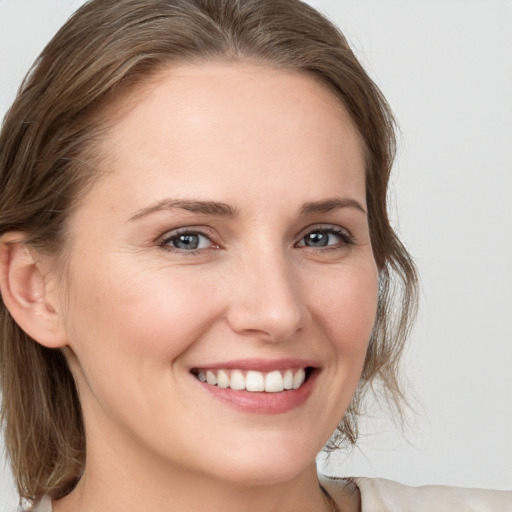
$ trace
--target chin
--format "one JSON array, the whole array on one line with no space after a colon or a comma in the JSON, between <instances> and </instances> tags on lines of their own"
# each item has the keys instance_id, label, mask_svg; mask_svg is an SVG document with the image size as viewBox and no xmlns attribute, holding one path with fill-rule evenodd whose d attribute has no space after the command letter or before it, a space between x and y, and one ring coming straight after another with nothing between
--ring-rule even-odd
<instances>
[{"instance_id":1,"label":"chin","mask_svg":"<svg viewBox=\"0 0 512 512\"><path fill-rule=\"evenodd\" d=\"M316 467L316 457L323 444L319 441L316 447L311 439L305 440L303 433L300 437L289 434L281 435L275 433L271 435L257 435L252 439L248 439L235 449L226 450L221 463L215 464L217 477L224 480L243 486L263 486L279 484L293 479L307 468L312 466Z\"/></svg>"},{"instance_id":2,"label":"chin","mask_svg":"<svg viewBox=\"0 0 512 512\"><path fill-rule=\"evenodd\" d=\"M246 461L242 464L238 464L217 475L221 479L241 487L250 487L269 486L281 484L292 480L309 466L314 461L309 461L305 464L299 465L285 461L268 460L255 463L251 461Z\"/></svg>"}]
</instances>

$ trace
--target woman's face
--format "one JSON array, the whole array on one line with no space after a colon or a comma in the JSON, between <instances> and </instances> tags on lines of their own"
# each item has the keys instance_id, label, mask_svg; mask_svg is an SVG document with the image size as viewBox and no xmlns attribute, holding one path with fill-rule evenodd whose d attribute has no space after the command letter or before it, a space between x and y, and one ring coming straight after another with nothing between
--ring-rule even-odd
<instances>
[{"instance_id":1,"label":"woman's face","mask_svg":"<svg viewBox=\"0 0 512 512\"><path fill-rule=\"evenodd\" d=\"M88 438L88 466L102 460L119 465L119 471L157 461L160 468L254 484L289 479L309 466L342 417L358 384L376 312L378 275L370 244L366 211L363 146L344 108L325 87L307 75L249 64L206 64L174 67L133 94L131 106L102 141L104 173L70 219L70 258L63 303L63 318L68 338L70 363L79 387Z\"/></svg>"}]
</instances>

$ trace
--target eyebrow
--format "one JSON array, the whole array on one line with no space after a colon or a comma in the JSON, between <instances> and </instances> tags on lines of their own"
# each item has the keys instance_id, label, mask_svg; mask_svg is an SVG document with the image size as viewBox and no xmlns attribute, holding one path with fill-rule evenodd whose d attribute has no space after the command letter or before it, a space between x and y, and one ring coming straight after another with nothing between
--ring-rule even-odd
<instances>
[{"instance_id":1,"label":"eyebrow","mask_svg":"<svg viewBox=\"0 0 512 512\"><path fill-rule=\"evenodd\" d=\"M225 217L236 217L239 211L234 207L226 203L211 201L176 199L166 198L136 212L129 220L132 221L139 219L154 212L175 209L180 209L201 214ZM354 199L348 198L330 198L325 200L305 203L300 209L300 215L308 215L326 213L336 210L346 208L353 208L361 212L366 215L366 211L360 203Z\"/></svg>"},{"instance_id":2,"label":"eyebrow","mask_svg":"<svg viewBox=\"0 0 512 512\"><path fill-rule=\"evenodd\" d=\"M366 211L363 207L357 200L350 198L335 198L337 197L319 201L306 203L301 207L300 212L303 215L308 215L326 213L336 210L346 208L353 208L367 215Z\"/></svg>"},{"instance_id":3,"label":"eyebrow","mask_svg":"<svg viewBox=\"0 0 512 512\"><path fill-rule=\"evenodd\" d=\"M130 221L139 219L154 212L172 209L180 209L196 213L208 215L231 217L235 217L238 213L237 209L228 204L220 202L195 200L177 199L163 199L154 204L140 210L135 213L130 219Z\"/></svg>"}]
</instances>

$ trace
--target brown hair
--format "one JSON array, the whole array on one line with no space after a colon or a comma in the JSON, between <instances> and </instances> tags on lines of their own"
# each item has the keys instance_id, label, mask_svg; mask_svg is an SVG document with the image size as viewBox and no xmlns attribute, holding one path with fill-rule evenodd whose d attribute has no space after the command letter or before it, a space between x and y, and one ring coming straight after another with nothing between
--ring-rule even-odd
<instances>
[{"instance_id":1,"label":"brown hair","mask_svg":"<svg viewBox=\"0 0 512 512\"><path fill-rule=\"evenodd\" d=\"M328 449L357 441L357 419L362 413L363 396L378 383L394 404L403 398L397 378L398 362L415 308L417 279L413 262L390 225L387 212L387 187L395 149L393 116L383 96L356 59L343 35L325 18L300 0L92 0L79 9L46 47L28 75L6 117L0 137L0 235L16 230L27 234L25 242L52 254L60 254L66 243L66 218L95 176L86 162L93 160L98 136L107 122L106 109L130 84L143 82L170 63L198 60L251 60L279 68L302 71L318 78L343 102L365 143L368 218L374 254L380 273L380 292L377 317L358 390ZM56 499L70 492L80 478L85 462L85 437L79 401L73 378L61 351L48 349L35 342L18 327L2 302L0 309L0 368L3 396L2 411L6 444L21 498L36 500L47 494Z\"/></svg>"}]
</instances>

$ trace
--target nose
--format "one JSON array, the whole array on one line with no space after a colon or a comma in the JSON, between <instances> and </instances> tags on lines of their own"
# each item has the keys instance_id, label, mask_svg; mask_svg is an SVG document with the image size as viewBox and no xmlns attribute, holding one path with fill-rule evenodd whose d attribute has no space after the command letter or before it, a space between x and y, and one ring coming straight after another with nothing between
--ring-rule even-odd
<instances>
[{"instance_id":1,"label":"nose","mask_svg":"<svg viewBox=\"0 0 512 512\"><path fill-rule=\"evenodd\" d=\"M290 338L305 326L308 316L308 310L302 298L300 282L291 265L287 263L285 258L272 255L259 255L244 263L233 278L235 282L230 292L230 302L227 313L228 322L233 330L239 334L254 336L269 342L280 342Z\"/></svg>"}]
</instances>

